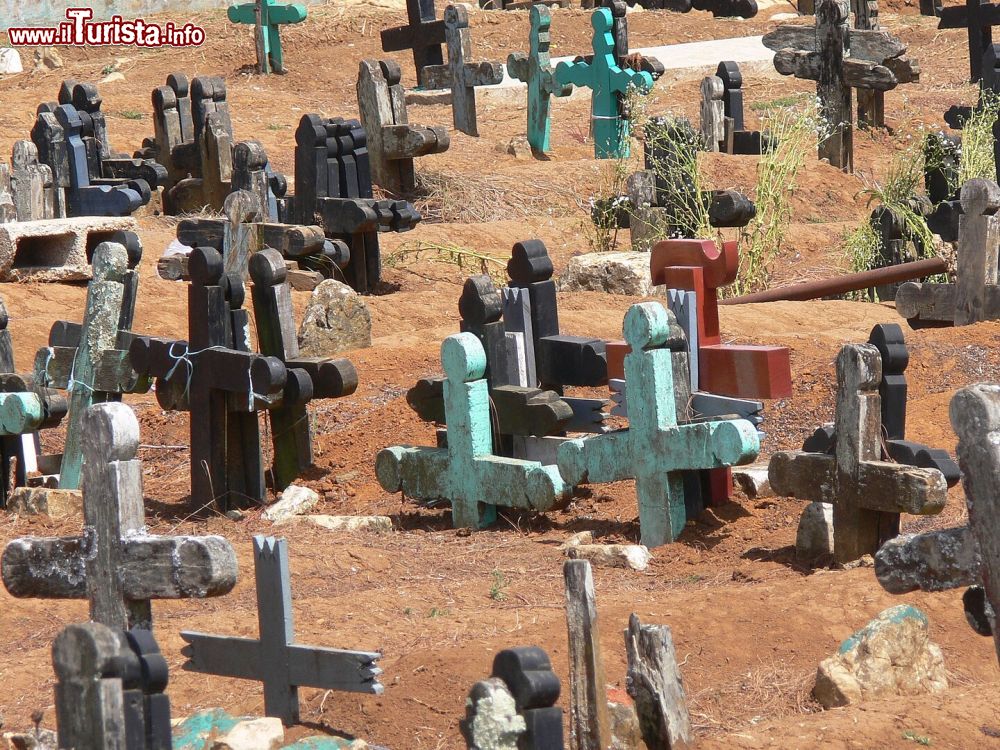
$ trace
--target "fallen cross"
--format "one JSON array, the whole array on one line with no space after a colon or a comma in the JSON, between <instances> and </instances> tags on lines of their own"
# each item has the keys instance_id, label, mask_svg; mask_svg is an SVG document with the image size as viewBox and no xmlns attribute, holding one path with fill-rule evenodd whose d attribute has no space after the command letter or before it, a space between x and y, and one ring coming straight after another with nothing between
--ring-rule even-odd
<instances>
[{"instance_id":1,"label":"fallen cross","mask_svg":"<svg viewBox=\"0 0 1000 750\"><path fill-rule=\"evenodd\" d=\"M157 536L146 533L143 500L141 462L135 458L139 443L139 425L131 408L119 403L104 403L89 407L82 424L88 438L82 447L85 454L83 473L84 529L83 536L55 538L24 537L12 540L5 548L0 565L4 584L12 597L27 598L89 599L91 619L110 628L123 629L135 626L151 629L151 600L217 596L228 593L236 583L237 567L235 553L227 540L220 536Z\"/></svg>"},{"instance_id":2,"label":"fallen cross","mask_svg":"<svg viewBox=\"0 0 1000 750\"><path fill-rule=\"evenodd\" d=\"M287 727L299 723L298 687L310 687L340 691L381 694L384 688L377 679L382 670L374 664L382 655L376 652L351 651L302 645L295 642L287 542L283 539L254 536L254 554L259 632L259 640L182 631L180 636L187 644L181 653L189 659L182 667L186 670L218 676L259 681L264 684L265 715L280 718Z\"/></svg>"},{"instance_id":3,"label":"fallen cross","mask_svg":"<svg viewBox=\"0 0 1000 750\"><path fill-rule=\"evenodd\" d=\"M283 4L273 0L254 0L254 2L240 5L230 5L227 11L229 22L240 24L253 24L255 28L254 34L257 63L257 72L262 74L287 72L284 66L280 34L280 26L299 23L307 18L307 8L300 4Z\"/></svg>"},{"instance_id":4,"label":"fallen cross","mask_svg":"<svg viewBox=\"0 0 1000 750\"><path fill-rule=\"evenodd\" d=\"M881 545L898 533L900 513L934 515L943 509L947 499L947 487L944 476L936 469L917 468L881 460L881 401L878 389L882 379L881 357L875 345L845 345L838 355L836 365L838 386L834 428L835 434L832 454L781 451L771 457L768 471L770 484L777 495L833 504L834 556L837 563L844 564L876 552Z\"/></svg>"},{"instance_id":5,"label":"fallen cross","mask_svg":"<svg viewBox=\"0 0 1000 750\"><path fill-rule=\"evenodd\" d=\"M901 594L916 590L939 591L972 585L963 598L967 618L977 633L993 636L1000 660L1000 629L996 624L996 612L1000 611L1000 548L997 531L1000 465L998 450L1000 426L1000 386L987 384L978 384L959 390L952 399L949 410L952 425L958 437L957 452L962 469L969 519L968 526L899 537L887 542L875 555L875 573L882 586L891 593Z\"/></svg>"}]
</instances>

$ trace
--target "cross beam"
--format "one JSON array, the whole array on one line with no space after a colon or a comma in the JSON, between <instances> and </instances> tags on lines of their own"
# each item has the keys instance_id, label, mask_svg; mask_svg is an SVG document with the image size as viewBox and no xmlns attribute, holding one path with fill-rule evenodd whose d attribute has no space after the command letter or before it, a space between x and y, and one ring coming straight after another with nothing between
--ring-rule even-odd
<instances>
[{"instance_id":1,"label":"cross beam","mask_svg":"<svg viewBox=\"0 0 1000 750\"><path fill-rule=\"evenodd\" d=\"M311 687L330 690L380 694L384 691L377 677L383 672L375 663L381 657L380 653L307 646L295 643L287 542L283 539L254 536L254 553L259 632L258 640L182 631L181 636L187 643L181 653L189 659L182 667L188 671L263 682L266 715L280 718L287 727L299 722L298 687Z\"/></svg>"},{"instance_id":2,"label":"cross beam","mask_svg":"<svg viewBox=\"0 0 1000 750\"><path fill-rule=\"evenodd\" d=\"M21 598L88 598L91 619L112 628L151 627L151 600L217 596L227 593L235 586L237 571L236 556L228 541L219 536L157 536L146 533L143 500L141 463L136 457L139 441L139 425L131 408L119 403L104 403L89 407L81 423L87 439L83 446L84 535L77 537L48 538L26 537L12 540L3 551L0 567L4 584L11 595Z\"/></svg>"},{"instance_id":3,"label":"cross beam","mask_svg":"<svg viewBox=\"0 0 1000 750\"><path fill-rule=\"evenodd\" d=\"M436 20L434 0L406 0L408 25L381 30L382 51L389 52L411 49L419 85L428 88L424 69L429 66L442 66L444 61L441 45L445 43L446 37L445 24L443 20Z\"/></svg>"}]
</instances>

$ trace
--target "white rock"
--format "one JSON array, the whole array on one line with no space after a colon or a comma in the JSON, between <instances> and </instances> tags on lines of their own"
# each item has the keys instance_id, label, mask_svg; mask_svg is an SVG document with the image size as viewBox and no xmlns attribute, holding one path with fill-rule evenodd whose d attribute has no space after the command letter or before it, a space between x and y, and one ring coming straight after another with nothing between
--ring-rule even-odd
<instances>
[{"instance_id":1,"label":"white rock","mask_svg":"<svg viewBox=\"0 0 1000 750\"><path fill-rule=\"evenodd\" d=\"M264 511L263 518L275 522L279 522L294 516L299 516L307 513L315 507L319 501L320 497L318 493L306 487L295 485L291 485L283 491L280 499Z\"/></svg>"},{"instance_id":2,"label":"white rock","mask_svg":"<svg viewBox=\"0 0 1000 750\"><path fill-rule=\"evenodd\" d=\"M211 750L277 750L284 741L284 730L280 719L273 717L258 718L239 722L226 734L212 743Z\"/></svg>"},{"instance_id":3,"label":"white rock","mask_svg":"<svg viewBox=\"0 0 1000 750\"><path fill-rule=\"evenodd\" d=\"M832 503L812 502L802 512L796 536L796 555L800 558L806 560L814 560L820 557L833 554L834 546L833 511Z\"/></svg>"},{"instance_id":4,"label":"white rock","mask_svg":"<svg viewBox=\"0 0 1000 750\"><path fill-rule=\"evenodd\" d=\"M0 75L23 73L23 68L19 52L15 49L11 48L0 48Z\"/></svg>"},{"instance_id":5,"label":"white rock","mask_svg":"<svg viewBox=\"0 0 1000 750\"><path fill-rule=\"evenodd\" d=\"M514 698L504 682L498 678L490 678L474 684L466 701L466 718L460 722L460 728L468 746L483 750L517 750L519 737L527 730L524 718L518 714Z\"/></svg>"},{"instance_id":6,"label":"white rock","mask_svg":"<svg viewBox=\"0 0 1000 750\"><path fill-rule=\"evenodd\" d=\"M393 531L392 518L385 516L341 516L317 514L309 515L294 516L281 520L278 524L298 523L302 522L311 524L334 531L368 531L383 533Z\"/></svg>"},{"instance_id":7,"label":"white rock","mask_svg":"<svg viewBox=\"0 0 1000 750\"><path fill-rule=\"evenodd\" d=\"M782 12L770 16L768 20L772 22L778 22L782 21L795 20L801 17L798 13L788 12Z\"/></svg>"},{"instance_id":8,"label":"white rock","mask_svg":"<svg viewBox=\"0 0 1000 750\"><path fill-rule=\"evenodd\" d=\"M652 285L649 265L651 256L647 253L631 252L593 252L572 257L559 280L560 291L601 291L616 294L645 297L665 294L663 286L656 287Z\"/></svg>"},{"instance_id":9,"label":"white rock","mask_svg":"<svg viewBox=\"0 0 1000 750\"><path fill-rule=\"evenodd\" d=\"M371 347L371 316L365 301L348 285L332 279L328 279L319 284L313 292L298 333L301 355L306 357L329 356L345 350Z\"/></svg>"},{"instance_id":10,"label":"white rock","mask_svg":"<svg viewBox=\"0 0 1000 750\"><path fill-rule=\"evenodd\" d=\"M574 534L558 547L558 549L563 550L573 547L577 547L581 545L588 545L593 543L593 531L586 530Z\"/></svg>"},{"instance_id":11,"label":"white rock","mask_svg":"<svg viewBox=\"0 0 1000 750\"><path fill-rule=\"evenodd\" d=\"M99 80L99 84L108 84L112 83L126 80L124 74L118 71L113 71L103 78Z\"/></svg>"},{"instance_id":12,"label":"white rock","mask_svg":"<svg viewBox=\"0 0 1000 750\"><path fill-rule=\"evenodd\" d=\"M768 477L768 464L753 464L748 466L732 467L732 475L735 482L748 498L756 499L774 496Z\"/></svg>"},{"instance_id":13,"label":"white rock","mask_svg":"<svg viewBox=\"0 0 1000 750\"><path fill-rule=\"evenodd\" d=\"M641 545L619 544L604 545L600 544L581 544L567 547L564 551L567 556L573 559L586 559L596 566L601 567L630 568L636 571L645 571L652 557L646 547Z\"/></svg>"},{"instance_id":14,"label":"white rock","mask_svg":"<svg viewBox=\"0 0 1000 750\"><path fill-rule=\"evenodd\" d=\"M36 67L44 67L50 70L61 68L65 65L57 49L53 47L49 47L43 51L41 50L36 50L35 55L35 63Z\"/></svg>"}]
</instances>

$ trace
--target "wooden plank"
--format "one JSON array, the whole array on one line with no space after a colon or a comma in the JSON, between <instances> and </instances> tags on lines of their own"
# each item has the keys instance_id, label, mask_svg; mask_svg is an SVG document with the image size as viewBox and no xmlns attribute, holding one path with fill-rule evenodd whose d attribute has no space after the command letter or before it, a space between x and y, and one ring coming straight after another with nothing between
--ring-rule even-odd
<instances>
[{"instance_id":1,"label":"wooden plank","mask_svg":"<svg viewBox=\"0 0 1000 750\"><path fill-rule=\"evenodd\" d=\"M611 745L611 725L606 693L607 687L601 650L593 579L589 560L567 560L564 564L564 574L570 669L570 724L575 750L607 750Z\"/></svg>"}]
</instances>

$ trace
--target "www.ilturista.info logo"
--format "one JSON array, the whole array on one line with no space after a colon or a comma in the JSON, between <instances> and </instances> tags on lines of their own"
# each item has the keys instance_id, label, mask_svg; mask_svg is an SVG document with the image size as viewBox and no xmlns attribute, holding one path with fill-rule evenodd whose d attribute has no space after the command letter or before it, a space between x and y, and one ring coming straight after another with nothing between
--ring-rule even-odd
<instances>
[{"instance_id":1,"label":"www.ilturista.info logo","mask_svg":"<svg viewBox=\"0 0 1000 750\"><path fill-rule=\"evenodd\" d=\"M169 21L162 25L147 22L140 18L125 20L116 14L107 22L92 22L93 12L92 8L70 8L65 11L68 21L53 27L9 27L8 32L11 46L99 46L104 45L150 47L176 47L199 46L205 41L205 30L188 22L180 27Z\"/></svg>"}]
</instances>

